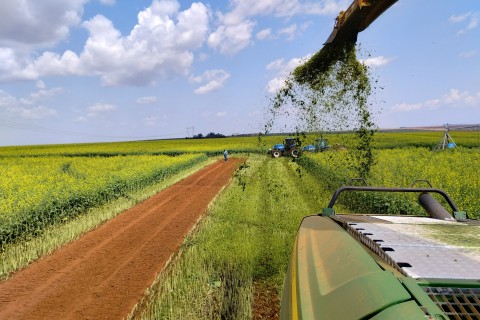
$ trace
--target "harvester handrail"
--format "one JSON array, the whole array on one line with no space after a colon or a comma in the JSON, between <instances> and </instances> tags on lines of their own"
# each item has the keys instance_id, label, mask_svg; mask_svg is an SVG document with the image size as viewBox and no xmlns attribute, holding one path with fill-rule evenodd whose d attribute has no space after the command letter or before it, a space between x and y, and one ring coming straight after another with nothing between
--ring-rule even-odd
<instances>
[{"instance_id":1,"label":"harvester handrail","mask_svg":"<svg viewBox=\"0 0 480 320\"><path fill-rule=\"evenodd\" d=\"M408 193L436 193L441 195L447 202L453 211L454 212L460 211L448 194L444 191L439 189L433 188L401 188L379 187L357 186L343 186L336 190L327 208L333 208L334 205L340 193L347 191L364 191L381 192L385 192Z\"/></svg>"}]
</instances>

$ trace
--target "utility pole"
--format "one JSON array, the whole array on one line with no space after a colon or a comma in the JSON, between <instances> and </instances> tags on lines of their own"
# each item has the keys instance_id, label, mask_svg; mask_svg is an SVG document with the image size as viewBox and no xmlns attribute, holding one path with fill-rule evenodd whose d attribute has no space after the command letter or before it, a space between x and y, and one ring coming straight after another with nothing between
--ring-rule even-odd
<instances>
[{"instance_id":1,"label":"utility pole","mask_svg":"<svg viewBox=\"0 0 480 320\"><path fill-rule=\"evenodd\" d=\"M192 126L193 127L189 127L185 128L187 129L187 137L193 138L194 134L194 127ZM191 131L191 135L190 133Z\"/></svg>"}]
</instances>

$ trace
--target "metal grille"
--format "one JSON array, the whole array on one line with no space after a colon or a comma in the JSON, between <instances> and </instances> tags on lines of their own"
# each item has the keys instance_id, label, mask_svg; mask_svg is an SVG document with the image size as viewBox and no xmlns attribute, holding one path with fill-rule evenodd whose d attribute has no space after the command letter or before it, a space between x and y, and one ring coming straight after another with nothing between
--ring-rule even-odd
<instances>
[{"instance_id":1,"label":"metal grille","mask_svg":"<svg viewBox=\"0 0 480 320\"><path fill-rule=\"evenodd\" d=\"M462 288L440 287L422 287L423 289L429 296L443 311L450 319L461 320L469 320L471 319L480 320L480 288Z\"/></svg>"}]
</instances>

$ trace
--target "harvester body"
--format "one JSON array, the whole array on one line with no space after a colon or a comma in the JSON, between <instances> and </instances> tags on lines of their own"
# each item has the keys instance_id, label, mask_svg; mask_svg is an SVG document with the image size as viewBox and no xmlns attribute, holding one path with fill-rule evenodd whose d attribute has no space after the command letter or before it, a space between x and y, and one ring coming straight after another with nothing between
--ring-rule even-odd
<instances>
[{"instance_id":1,"label":"harvester body","mask_svg":"<svg viewBox=\"0 0 480 320\"><path fill-rule=\"evenodd\" d=\"M305 217L299 228L285 281L281 313L281 319L423 319L480 319L480 223L476 220L470 220L465 213L459 210L447 194L437 189L406 188L400 189L346 186L336 191L327 208L320 214ZM424 216L396 215L336 214L334 208L335 200L342 191L381 192L415 192L419 194L419 201L428 213ZM452 212L448 217L444 215L446 209L432 196L432 192L444 196Z\"/></svg>"}]
</instances>

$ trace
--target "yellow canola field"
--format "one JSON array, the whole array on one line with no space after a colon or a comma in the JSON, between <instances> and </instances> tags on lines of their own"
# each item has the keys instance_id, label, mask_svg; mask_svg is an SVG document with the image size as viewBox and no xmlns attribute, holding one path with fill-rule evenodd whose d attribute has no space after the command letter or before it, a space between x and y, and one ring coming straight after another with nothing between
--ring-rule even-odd
<instances>
[{"instance_id":1,"label":"yellow canola field","mask_svg":"<svg viewBox=\"0 0 480 320\"><path fill-rule=\"evenodd\" d=\"M122 195L128 191L137 190L149 184L160 181L170 175L206 159L206 155L196 154L187 154L174 157L162 155L156 156L147 155L131 156L97 157L30 157L0 158L0 226L0 244L26 233L34 233L42 227L58 220L65 220L92 206L98 205Z\"/></svg>"},{"instance_id":2,"label":"yellow canola field","mask_svg":"<svg viewBox=\"0 0 480 320\"><path fill-rule=\"evenodd\" d=\"M282 141L284 137L266 137L260 141L257 136L252 136L248 137L234 137L220 138L198 139L183 139L140 141L104 143L93 143L75 144L53 145L22 146L0 147L0 156L39 155L84 155L88 156L93 155L117 155L121 154L128 155L171 153L173 154L190 153L202 153L221 154L225 148L232 152L257 152L261 153L266 152L271 145Z\"/></svg>"},{"instance_id":3,"label":"yellow canola field","mask_svg":"<svg viewBox=\"0 0 480 320\"><path fill-rule=\"evenodd\" d=\"M368 184L373 186L408 187L417 179L428 180L434 188L438 188L446 191L461 210L466 211L473 217L480 218L480 150L459 148L440 152L436 152L423 148L408 148L402 149L375 150L374 154L376 163L372 168L371 174L367 181ZM330 181L330 188L334 189L345 183L356 175L349 164L346 152L326 152L307 156L315 165L321 165L315 170L323 170L321 176ZM425 182L417 182L416 187L429 187Z\"/></svg>"}]
</instances>

